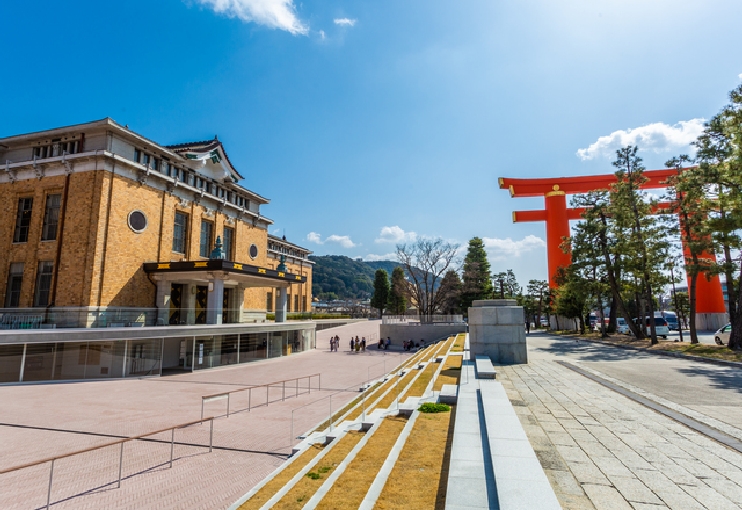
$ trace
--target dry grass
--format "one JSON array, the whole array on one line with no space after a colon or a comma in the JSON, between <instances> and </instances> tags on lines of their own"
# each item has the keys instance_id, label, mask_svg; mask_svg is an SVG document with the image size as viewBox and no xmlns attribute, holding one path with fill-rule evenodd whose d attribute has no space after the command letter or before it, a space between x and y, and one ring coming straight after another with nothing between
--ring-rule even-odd
<instances>
[{"instance_id":1,"label":"dry grass","mask_svg":"<svg viewBox=\"0 0 742 510\"><path fill-rule=\"evenodd\" d=\"M401 391L401 389L405 388L407 385L418 372L417 370L410 370L404 377L400 378L396 378L397 381L396 388L393 387L389 393L375 406L370 410L379 409L388 409L397 397L398 393L397 390Z\"/></svg>"},{"instance_id":2,"label":"dry grass","mask_svg":"<svg viewBox=\"0 0 742 510\"><path fill-rule=\"evenodd\" d=\"M394 385L398 378L398 376L391 376L390 379L383 384L377 389L371 393L366 396L366 406L371 405L376 398L381 395L389 388ZM354 420L361 416L363 411L363 405L353 411L346 419L350 421Z\"/></svg>"},{"instance_id":3,"label":"dry grass","mask_svg":"<svg viewBox=\"0 0 742 510\"><path fill-rule=\"evenodd\" d=\"M398 509L413 510L444 509L445 505L449 463L453 434L455 412L453 407L450 412L437 414L420 414L390 475L375 506L379 510Z\"/></svg>"},{"instance_id":4,"label":"dry grass","mask_svg":"<svg viewBox=\"0 0 742 510\"><path fill-rule=\"evenodd\" d=\"M429 363L409 389L402 397L400 401L405 401L408 397L413 396L421 397L427 387L439 365L435 363Z\"/></svg>"},{"instance_id":5,"label":"dry grass","mask_svg":"<svg viewBox=\"0 0 742 510\"><path fill-rule=\"evenodd\" d=\"M408 420L399 416L385 419L373 435L369 438L368 442L353 460L318 505L317 509L353 509L358 508L373 481L375 474L378 472Z\"/></svg>"},{"instance_id":6,"label":"dry grass","mask_svg":"<svg viewBox=\"0 0 742 510\"><path fill-rule=\"evenodd\" d=\"M332 472L358 443L363 438L365 434L357 431L350 431L344 436L338 442L314 467L309 473L315 473L313 477L305 476L282 498L271 508L275 509L301 509L316 491L326 480L330 476Z\"/></svg>"},{"instance_id":7,"label":"dry grass","mask_svg":"<svg viewBox=\"0 0 742 510\"><path fill-rule=\"evenodd\" d=\"M332 416L332 421L334 423L347 412L351 409L356 405L361 402L364 396L362 395L353 400ZM375 393L376 389L382 384L378 382L366 391L366 399L368 400L373 393ZM328 419L315 428L315 430L323 430L329 427L331 421ZM351 419L350 417L347 419Z\"/></svg>"},{"instance_id":8,"label":"dry grass","mask_svg":"<svg viewBox=\"0 0 742 510\"><path fill-rule=\"evenodd\" d=\"M436 378L433 389L435 391L441 391L443 384L448 384L459 385L463 356L455 356L449 355L445 365L437 378Z\"/></svg>"},{"instance_id":9,"label":"dry grass","mask_svg":"<svg viewBox=\"0 0 742 510\"><path fill-rule=\"evenodd\" d=\"M323 447L319 445L312 445L306 450L289 466L279 473L257 492L247 501L239 507L239 510L259 509L272 497L292 478L322 451Z\"/></svg>"}]
</instances>

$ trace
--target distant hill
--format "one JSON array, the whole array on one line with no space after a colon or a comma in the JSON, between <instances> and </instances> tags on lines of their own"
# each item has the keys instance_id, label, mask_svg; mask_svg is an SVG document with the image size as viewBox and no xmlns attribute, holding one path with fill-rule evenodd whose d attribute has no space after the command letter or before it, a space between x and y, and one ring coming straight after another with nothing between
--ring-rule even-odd
<instances>
[{"instance_id":1,"label":"distant hill","mask_svg":"<svg viewBox=\"0 0 742 510\"><path fill-rule=\"evenodd\" d=\"M309 259L315 263L312 273L312 295L321 299L361 299L370 298L373 293L374 274L377 269L385 269L390 276L394 268L401 264L391 261L364 262L344 256L328 255L326 256L310 256Z\"/></svg>"}]
</instances>

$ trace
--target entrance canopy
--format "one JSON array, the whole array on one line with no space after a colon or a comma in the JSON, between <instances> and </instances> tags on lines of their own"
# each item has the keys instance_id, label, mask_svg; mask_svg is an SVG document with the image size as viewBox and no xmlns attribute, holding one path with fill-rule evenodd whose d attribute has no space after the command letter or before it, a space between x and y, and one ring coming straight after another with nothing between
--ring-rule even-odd
<instances>
[{"instance_id":1,"label":"entrance canopy","mask_svg":"<svg viewBox=\"0 0 742 510\"><path fill-rule=\"evenodd\" d=\"M303 276L281 271L235 262L218 259L204 261L172 262L158 263L144 263L143 268L146 273L167 275L167 279L209 280L214 277L207 274L216 271L223 272L226 277L255 286L274 287L286 286L291 283L305 283L308 279Z\"/></svg>"}]
</instances>

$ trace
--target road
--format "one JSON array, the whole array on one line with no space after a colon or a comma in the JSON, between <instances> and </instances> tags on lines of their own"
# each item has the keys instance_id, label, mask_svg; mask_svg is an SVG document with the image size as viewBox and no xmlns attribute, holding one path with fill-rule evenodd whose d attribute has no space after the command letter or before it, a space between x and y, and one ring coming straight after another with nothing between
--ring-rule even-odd
<instances>
[{"instance_id":1,"label":"road","mask_svg":"<svg viewBox=\"0 0 742 510\"><path fill-rule=\"evenodd\" d=\"M683 359L666 357L654 354L577 341L545 334L532 334L528 338L530 359L560 359L576 361L585 366L644 391L725 423L739 430L742 437L742 369ZM703 343L708 343L709 335L702 335ZM709 340L713 344L713 333Z\"/></svg>"}]
</instances>

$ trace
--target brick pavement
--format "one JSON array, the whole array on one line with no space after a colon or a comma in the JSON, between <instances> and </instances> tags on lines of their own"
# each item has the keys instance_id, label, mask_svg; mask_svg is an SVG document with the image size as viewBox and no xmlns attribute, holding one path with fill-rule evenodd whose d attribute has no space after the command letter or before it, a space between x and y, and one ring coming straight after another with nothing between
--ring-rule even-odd
<instances>
[{"instance_id":1,"label":"brick pavement","mask_svg":"<svg viewBox=\"0 0 742 510\"><path fill-rule=\"evenodd\" d=\"M199 425L176 431L173 468L169 470L170 432L161 433L149 442L125 443L121 488L117 489L119 446L112 446L55 462L52 497L54 509L226 508L283 462L295 441L291 440L291 410L310 403L295 413L294 436L307 431L329 415L328 395L333 393L333 409L338 409L357 395L357 387L371 374L372 378L382 375L385 358L388 371L408 356L395 353L386 355L374 349L362 354L351 354L342 348L351 334L371 336L378 328L378 322L368 322L318 332L318 349L288 357L182 375L159 378L0 387L0 424L0 464L0 469L116 440L88 433L131 436L199 419L201 411L201 395L318 372L322 373L322 391L304 395L214 420L214 452L208 453L209 424ZM0 475L0 509L42 508L45 504L48 485L49 464ZM208 402L205 415L224 412L226 401ZM341 352L329 353L329 337L335 333L341 336ZM241 396L232 400L232 409L247 406L239 404ZM271 398L280 398L282 388L273 388Z\"/></svg>"},{"instance_id":2,"label":"brick pavement","mask_svg":"<svg viewBox=\"0 0 742 510\"><path fill-rule=\"evenodd\" d=\"M498 373L563 507L570 509L737 509L742 507L742 455L694 431L562 366L544 355L531 360L530 364L500 367Z\"/></svg>"}]
</instances>

